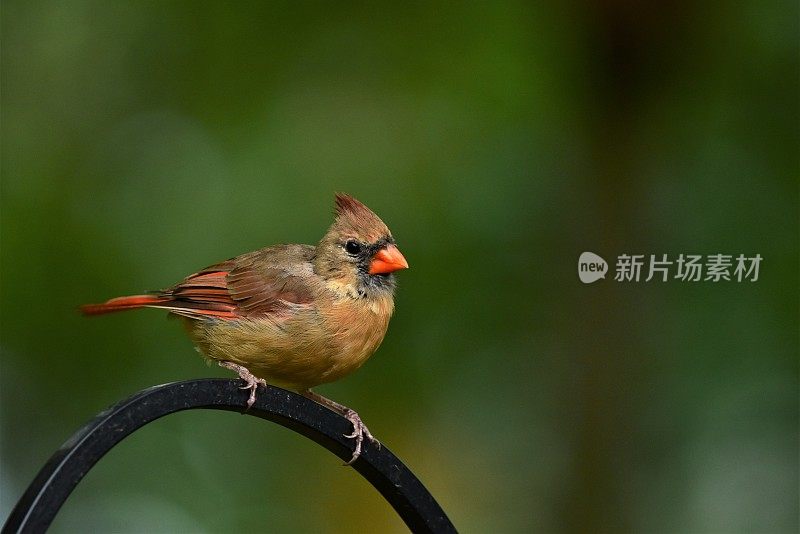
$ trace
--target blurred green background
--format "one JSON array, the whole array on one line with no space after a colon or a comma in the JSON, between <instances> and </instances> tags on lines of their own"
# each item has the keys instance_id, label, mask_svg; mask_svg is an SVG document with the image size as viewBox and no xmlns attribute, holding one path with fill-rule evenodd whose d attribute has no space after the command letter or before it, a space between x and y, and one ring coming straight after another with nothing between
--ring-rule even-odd
<instances>
[{"instance_id":1,"label":"blurred green background","mask_svg":"<svg viewBox=\"0 0 800 534\"><path fill-rule=\"evenodd\" d=\"M2 2L2 283L0 520L4 518L45 460L73 431L103 408L151 384L231 373L203 365L178 325L152 309L88 320L76 313L76 305L171 285L199 267L279 241L315 243L330 223L334 191L349 191L387 221L412 268L400 274L396 313L382 348L358 373L318 391L358 410L372 431L414 470L463 532L797 532L798 526L798 15L797 2L544 2L377 4L254 2L7 1ZM52 532L213 532L234 531L403 532L405 527L373 489L335 457L287 430L228 413L180 413L148 426L113 450L82 482L53 524ZM761 254L764 259L757 283L578 282L576 259L586 249L613 261L620 254Z\"/></svg>"}]
</instances>

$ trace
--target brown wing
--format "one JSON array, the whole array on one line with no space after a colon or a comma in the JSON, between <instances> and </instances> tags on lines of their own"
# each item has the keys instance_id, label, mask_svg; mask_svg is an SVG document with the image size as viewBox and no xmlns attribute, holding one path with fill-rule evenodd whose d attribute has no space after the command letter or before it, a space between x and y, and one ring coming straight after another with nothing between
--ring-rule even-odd
<instances>
[{"instance_id":1,"label":"brown wing","mask_svg":"<svg viewBox=\"0 0 800 534\"><path fill-rule=\"evenodd\" d=\"M163 292L161 296L169 298L168 308L175 313L193 318L212 317L231 319L269 316L277 318L289 316L300 308L307 308L314 302L310 279L314 276L309 261L314 249L304 245L281 245L246 254L207 268L186 278L183 282Z\"/></svg>"},{"instance_id":2,"label":"brown wing","mask_svg":"<svg viewBox=\"0 0 800 534\"><path fill-rule=\"evenodd\" d=\"M227 276L228 289L232 298L238 305L238 310L241 315L249 317L271 315L284 315L290 313L300 307L308 307L314 302L311 280L314 276L309 260L314 248L298 245L286 245L262 250L240 258L236 266Z\"/></svg>"}]
</instances>

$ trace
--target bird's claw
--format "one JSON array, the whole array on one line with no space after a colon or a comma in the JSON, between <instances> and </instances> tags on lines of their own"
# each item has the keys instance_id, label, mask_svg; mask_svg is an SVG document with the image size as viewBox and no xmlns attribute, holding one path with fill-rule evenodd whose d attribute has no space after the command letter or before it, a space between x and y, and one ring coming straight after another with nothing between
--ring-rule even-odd
<instances>
[{"instance_id":1,"label":"bird's claw","mask_svg":"<svg viewBox=\"0 0 800 534\"><path fill-rule=\"evenodd\" d=\"M349 408L345 415L346 419L353 424L353 432L350 434L345 434L344 437L352 439L355 439L356 443L354 451L350 460L343 465L351 465L360 457L362 450L362 444L365 437L378 448L380 448L380 442L372 436L368 429L361 419L357 412Z\"/></svg>"},{"instance_id":2,"label":"bird's claw","mask_svg":"<svg viewBox=\"0 0 800 534\"><path fill-rule=\"evenodd\" d=\"M267 386L266 380L258 378L252 376L253 380L249 380L243 377L246 382L246 384L239 389L250 389L250 394L247 403L247 409L249 410L255 402L256 394L257 389L259 385Z\"/></svg>"},{"instance_id":3,"label":"bird's claw","mask_svg":"<svg viewBox=\"0 0 800 534\"><path fill-rule=\"evenodd\" d=\"M255 401L257 389L259 385L268 386L265 380L254 375L245 367L234 363L225 361L218 364L223 367L237 372L240 378L245 381L245 385L240 387L239 389L250 389L250 394L247 403L246 411L251 408Z\"/></svg>"}]
</instances>

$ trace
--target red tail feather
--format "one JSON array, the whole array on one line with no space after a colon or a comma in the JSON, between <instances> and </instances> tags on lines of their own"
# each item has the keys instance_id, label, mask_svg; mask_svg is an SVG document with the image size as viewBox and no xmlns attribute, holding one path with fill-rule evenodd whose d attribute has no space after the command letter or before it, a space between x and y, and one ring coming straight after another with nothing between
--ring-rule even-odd
<instances>
[{"instance_id":1,"label":"red tail feather","mask_svg":"<svg viewBox=\"0 0 800 534\"><path fill-rule=\"evenodd\" d=\"M80 306L81 312L86 315L97 315L132 309L160 304L168 301L168 299L151 295L133 295L135 296L118 297L101 304L88 304Z\"/></svg>"}]
</instances>

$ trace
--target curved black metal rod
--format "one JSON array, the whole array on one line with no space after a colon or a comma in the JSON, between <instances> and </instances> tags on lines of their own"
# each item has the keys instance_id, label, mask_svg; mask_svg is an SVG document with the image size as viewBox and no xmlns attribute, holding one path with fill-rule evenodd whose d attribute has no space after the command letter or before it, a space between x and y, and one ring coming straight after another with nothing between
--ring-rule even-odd
<instances>
[{"instance_id":1,"label":"curved black metal rod","mask_svg":"<svg viewBox=\"0 0 800 534\"><path fill-rule=\"evenodd\" d=\"M212 409L243 412L249 392L240 388L240 381L231 379L201 379L172 383L148 388L102 412L72 436L50 459L40 471L18 502L2 529L3 533L43 532L50 524L63 503L87 472L114 446L142 426L165 415L188 409ZM413 532L457 532L442 509L414 474L384 446L377 448L365 440L364 449L353 467L373 485L393 507ZM350 460L354 440L343 437L352 431L352 426L347 420L324 407L300 395L272 386L259 388L255 404L246 414L280 424L316 442L344 460Z\"/></svg>"}]
</instances>

